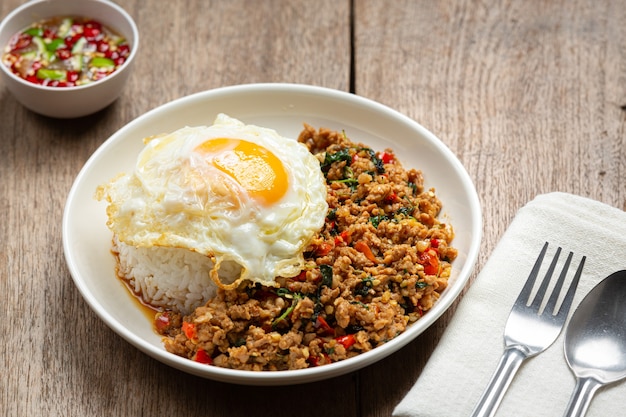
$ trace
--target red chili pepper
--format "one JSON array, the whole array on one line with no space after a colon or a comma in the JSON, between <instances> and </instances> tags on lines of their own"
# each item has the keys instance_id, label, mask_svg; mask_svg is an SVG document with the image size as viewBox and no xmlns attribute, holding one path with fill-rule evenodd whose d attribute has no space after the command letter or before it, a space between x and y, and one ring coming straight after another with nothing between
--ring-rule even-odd
<instances>
[{"instance_id":1,"label":"red chili pepper","mask_svg":"<svg viewBox=\"0 0 626 417\"><path fill-rule=\"evenodd\" d=\"M91 41L95 40L101 35L102 31L102 27L98 22L92 21L90 21L85 23L83 31L83 34L87 40Z\"/></svg>"},{"instance_id":2,"label":"red chili pepper","mask_svg":"<svg viewBox=\"0 0 626 417\"><path fill-rule=\"evenodd\" d=\"M310 356L307 358L307 362L313 367L316 367L320 365L320 358L316 356Z\"/></svg>"},{"instance_id":3,"label":"red chili pepper","mask_svg":"<svg viewBox=\"0 0 626 417\"><path fill-rule=\"evenodd\" d=\"M41 84L42 82L43 81L34 75L30 75L25 78L25 80L26 80L33 83L37 84Z\"/></svg>"},{"instance_id":4,"label":"red chili pepper","mask_svg":"<svg viewBox=\"0 0 626 417\"><path fill-rule=\"evenodd\" d=\"M57 87L66 87L69 85L66 81L52 80L53 81L44 80L43 84L48 86Z\"/></svg>"},{"instance_id":5,"label":"red chili pepper","mask_svg":"<svg viewBox=\"0 0 626 417\"><path fill-rule=\"evenodd\" d=\"M117 52L123 57L128 57L130 54L130 46L126 44L122 44L124 45L119 45L117 48Z\"/></svg>"},{"instance_id":6,"label":"red chili pepper","mask_svg":"<svg viewBox=\"0 0 626 417\"><path fill-rule=\"evenodd\" d=\"M118 67L122 65L125 61L127 59L123 57L119 57L113 60L116 67Z\"/></svg>"},{"instance_id":7,"label":"red chili pepper","mask_svg":"<svg viewBox=\"0 0 626 417\"><path fill-rule=\"evenodd\" d=\"M397 202L401 200L395 192L391 192L391 193L387 195L384 199L385 202L389 204Z\"/></svg>"},{"instance_id":8,"label":"red chili pepper","mask_svg":"<svg viewBox=\"0 0 626 417\"><path fill-rule=\"evenodd\" d=\"M384 164L388 164L393 163L395 159L393 154L392 154L385 152L380 152L378 155L379 159L381 159Z\"/></svg>"},{"instance_id":9,"label":"red chili pepper","mask_svg":"<svg viewBox=\"0 0 626 417\"><path fill-rule=\"evenodd\" d=\"M51 39L55 38L56 34L57 33L53 30L49 28L46 28L43 33L43 36L41 36L45 39Z\"/></svg>"},{"instance_id":10,"label":"red chili pepper","mask_svg":"<svg viewBox=\"0 0 626 417\"><path fill-rule=\"evenodd\" d=\"M32 63L31 70L35 72L36 73L43 65L41 61L36 61Z\"/></svg>"},{"instance_id":11,"label":"red chili pepper","mask_svg":"<svg viewBox=\"0 0 626 417\"><path fill-rule=\"evenodd\" d=\"M104 56L109 59L114 60L118 59L121 57L118 51L116 50L109 49L104 52Z\"/></svg>"},{"instance_id":12,"label":"red chili pepper","mask_svg":"<svg viewBox=\"0 0 626 417\"><path fill-rule=\"evenodd\" d=\"M213 363L213 359L209 356L205 350L201 349L200 349L196 352L195 361L203 364L207 364L209 365Z\"/></svg>"},{"instance_id":13,"label":"red chili pepper","mask_svg":"<svg viewBox=\"0 0 626 417\"><path fill-rule=\"evenodd\" d=\"M103 40L100 40L96 42L96 49L98 52L105 53L109 51L111 46L110 46L109 42L107 42Z\"/></svg>"},{"instance_id":14,"label":"red chili pepper","mask_svg":"<svg viewBox=\"0 0 626 417\"><path fill-rule=\"evenodd\" d=\"M170 318L168 313L167 312L163 312L156 317L155 324L157 330L161 331L170 325Z\"/></svg>"},{"instance_id":15,"label":"red chili pepper","mask_svg":"<svg viewBox=\"0 0 626 417\"><path fill-rule=\"evenodd\" d=\"M195 326L193 323L185 322L185 320L182 324L182 330L188 339L192 340L196 338L197 338L197 331Z\"/></svg>"},{"instance_id":16,"label":"red chili pepper","mask_svg":"<svg viewBox=\"0 0 626 417\"><path fill-rule=\"evenodd\" d=\"M340 344L347 350L348 349L356 343L356 340L353 334L348 334L346 335L338 337L334 339Z\"/></svg>"},{"instance_id":17,"label":"red chili pepper","mask_svg":"<svg viewBox=\"0 0 626 417\"><path fill-rule=\"evenodd\" d=\"M432 248L420 254L418 261L418 263L424 266L424 272L428 275L436 275L439 270L439 259L436 251Z\"/></svg>"},{"instance_id":18,"label":"red chili pepper","mask_svg":"<svg viewBox=\"0 0 626 417\"><path fill-rule=\"evenodd\" d=\"M351 240L351 237L349 231L345 230L335 237L335 246L337 246L342 243L349 244L350 244Z\"/></svg>"},{"instance_id":19,"label":"red chili pepper","mask_svg":"<svg viewBox=\"0 0 626 417\"><path fill-rule=\"evenodd\" d=\"M27 34L22 33L16 38L14 43L12 46L11 51L19 50L28 46L32 43L32 36Z\"/></svg>"},{"instance_id":20,"label":"red chili pepper","mask_svg":"<svg viewBox=\"0 0 626 417\"><path fill-rule=\"evenodd\" d=\"M307 271L303 270L297 276L293 278L294 281L301 282L305 282L306 280L306 272Z\"/></svg>"},{"instance_id":21,"label":"red chili pepper","mask_svg":"<svg viewBox=\"0 0 626 417\"><path fill-rule=\"evenodd\" d=\"M89 20L84 22L84 27L87 28L92 28L96 29L101 30L102 26L98 21L94 20Z\"/></svg>"},{"instance_id":22,"label":"red chili pepper","mask_svg":"<svg viewBox=\"0 0 626 417\"><path fill-rule=\"evenodd\" d=\"M375 263L378 263L378 261L373 253L371 249L366 242L362 241L359 241L355 243L354 248L358 251L364 254L366 258Z\"/></svg>"},{"instance_id":23,"label":"red chili pepper","mask_svg":"<svg viewBox=\"0 0 626 417\"><path fill-rule=\"evenodd\" d=\"M79 78L79 73L75 71L67 71L66 77L68 82L75 83Z\"/></svg>"},{"instance_id":24,"label":"red chili pepper","mask_svg":"<svg viewBox=\"0 0 626 417\"><path fill-rule=\"evenodd\" d=\"M334 330L327 322L323 317L318 315L316 319L315 326L318 330L319 335L329 335L334 334Z\"/></svg>"},{"instance_id":25,"label":"red chili pepper","mask_svg":"<svg viewBox=\"0 0 626 417\"><path fill-rule=\"evenodd\" d=\"M310 356L307 358L307 362L313 367L322 366L320 365L332 363L332 361L329 356L325 353L322 353L318 356ZM321 363L323 359L324 363Z\"/></svg>"},{"instance_id":26,"label":"red chili pepper","mask_svg":"<svg viewBox=\"0 0 626 417\"><path fill-rule=\"evenodd\" d=\"M55 52L55 54L59 59L64 60L68 59L72 56L71 51L71 50L66 47L62 47L64 48L58 48Z\"/></svg>"},{"instance_id":27,"label":"red chili pepper","mask_svg":"<svg viewBox=\"0 0 626 417\"><path fill-rule=\"evenodd\" d=\"M65 43L68 48L70 48L84 35L81 33L75 33L74 35L68 36L65 39Z\"/></svg>"},{"instance_id":28,"label":"red chili pepper","mask_svg":"<svg viewBox=\"0 0 626 417\"><path fill-rule=\"evenodd\" d=\"M334 247L330 244L326 242L322 242L319 246L316 251L316 254L319 256L324 256L328 254L333 248Z\"/></svg>"}]
</instances>

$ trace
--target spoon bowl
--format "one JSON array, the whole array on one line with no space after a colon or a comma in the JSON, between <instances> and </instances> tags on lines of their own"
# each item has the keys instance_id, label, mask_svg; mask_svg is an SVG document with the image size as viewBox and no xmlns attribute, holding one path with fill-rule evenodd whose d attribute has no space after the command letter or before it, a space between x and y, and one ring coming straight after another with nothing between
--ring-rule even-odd
<instances>
[{"instance_id":1,"label":"spoon bowl","mask_svg":"<svg viewBox=\"0 0 626 417\"><path fill-rule=\"evenodd\" d=\"M564 349L567 362L576 377L576 384L563 417L581 417L585 414L593 396L600 387L626 378L626 269L611 274L592 289L580 303L567 326L564 338Z\"/></svg>"}]
</instances>

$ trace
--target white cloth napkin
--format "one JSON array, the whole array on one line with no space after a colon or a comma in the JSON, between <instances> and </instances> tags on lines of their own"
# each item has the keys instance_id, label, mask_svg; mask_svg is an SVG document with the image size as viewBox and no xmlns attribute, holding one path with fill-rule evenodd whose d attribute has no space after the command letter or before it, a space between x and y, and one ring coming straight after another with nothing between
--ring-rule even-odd
<instances>
[{"instance_id":1,"label":"white cloth napkin","mask_svg":"<svg viewBox=\"0 0 626 417\"><path fill-rule=\"evenodd\" d=\"M551 193L538 196L519 211L474 282L460 303L443 336L414 386L394 410L393 416L424 417L449 417L466 416L470 414L489 380L503 351L503 330L511 308L531 269L544 243L550 242L540 277L547 266L558 246L562 246L561 263L569 251L574 252L569 280L583 255L588 256L570 314L588 292L601 280L615 271L626 269L626 213L602 203L566 193ZM523 363L498 409L496 416L537 417L562 416L575 384L575 379L563 357L563 331L554 344L546 351ZM587 417L609 417L626 415L626 381L602 387L596 394L587 413Z\"/></svg>"}]
</instances>

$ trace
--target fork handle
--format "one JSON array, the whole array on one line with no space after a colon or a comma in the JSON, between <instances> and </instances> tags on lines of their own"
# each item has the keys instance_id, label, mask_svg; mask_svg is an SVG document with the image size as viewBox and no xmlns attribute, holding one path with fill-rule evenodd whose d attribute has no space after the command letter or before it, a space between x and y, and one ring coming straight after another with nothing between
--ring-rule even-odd
<instances>
[{"instance_id":1,"label":"fork handle","mask_svg":"<svg viewBox=\"0 0 626 417\"><path fill-rule=\"evenodd\" d=\"M472 412L471 417L492 417L495 413L506 391L522 363L527 357L526 353L515 347L510 347L505 349L496 369L480 399Z\"/></svg>"}]
</instances>

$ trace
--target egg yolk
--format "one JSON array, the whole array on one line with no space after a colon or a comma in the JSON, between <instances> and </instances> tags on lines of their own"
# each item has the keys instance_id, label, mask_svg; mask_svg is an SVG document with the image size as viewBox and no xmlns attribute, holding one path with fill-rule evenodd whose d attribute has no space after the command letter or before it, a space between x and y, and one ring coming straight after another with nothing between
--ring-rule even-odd
<instances>
[{"instance_id":1,"label":"egg yolk","mask_svg":"<svg viewBox=\"0 0 626 417\"><path fill-rule=\"evenodd\" d=\"M206 141L196 147L196 152L203 154L214 166L234 179L252 197L267 205L271 205L281 199L288 189L288 178L287 173L280 159L266 148L257 144L244 140L225 138L214 138Z\"/></svg>"}]
</instances>

